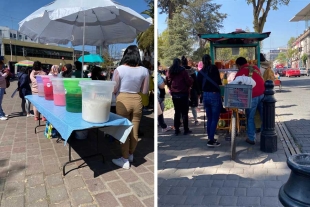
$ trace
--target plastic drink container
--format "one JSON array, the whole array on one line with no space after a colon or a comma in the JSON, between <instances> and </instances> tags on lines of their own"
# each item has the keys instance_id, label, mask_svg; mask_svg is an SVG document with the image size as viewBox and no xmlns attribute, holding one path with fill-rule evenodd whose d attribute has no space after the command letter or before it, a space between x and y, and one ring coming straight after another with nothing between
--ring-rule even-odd
<instances>
[{"instance_id":1,"label":"plastic drink container","mask_svg":"<svg viewBox=\"0 0 310 207\"><path fill-rule=\"evenodd\" d=\"M36 79L38 88L38 95L44 97L45 96L44 93L44 85L43 80L41 76L42 75L36 75Z\"/></svg>"},{"instance_id":2,"label":"plastic drink container","mask_svg":"<svg viewBox=\"0 0 310 207\"><path fill-rule=\"evenodd\" d=\"M45 75L41 76L41 77L43 81L44 87L44 95L46 100L53 100L53 87L52 83L50 79L51 76L47 75Z\"/></svg>"},{"instance_id":3,"label":"plastic drink container","mask_svg":"<svg viewBox=\"0 0 310 207\"><path fill-rule=\"evenodd\" d=\"M82 111L82 93L80 85L79 87L79 82L84 80L88 80L89 79L77 78L63 78L63 81L65 90L66 106L66 110L69 112L77 113L81 113Z\"/></svg>"},{"instance_id":4,"label":"plastic drink container","mask_svg":"<svg viewBox=\"0 0 310 207\"><path fill-rule=\"evenodd\" d=\"M115 81L107 81L93 80L88 81L81 81L79 85L81 86L82 90L82 117L85 121L93 123L103 123L109 121L111 103L112 99L112 94L114 87L116 83Z\"/></svg>"},{"instance_id":5,"label":"plastic drink container","mask_svg":"<svg viewBox=\"0 0 310 207\"><path fill-rule=\"evenodd\" d=\"M58 78L55 77L51 78L51 79L53 87L53 92L54 104L57 106L64 106L66 105L65 92L63 81L63 78Z\"/></svg>"}]
</instances>

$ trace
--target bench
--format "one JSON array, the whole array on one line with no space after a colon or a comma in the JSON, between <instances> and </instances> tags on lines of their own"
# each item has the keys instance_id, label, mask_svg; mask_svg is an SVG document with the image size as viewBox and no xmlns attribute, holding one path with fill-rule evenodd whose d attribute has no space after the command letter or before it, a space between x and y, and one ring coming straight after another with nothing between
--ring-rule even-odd
<instances>
[{"instance_id":1,"label":"bench","mask_svg":"<svg viewBox=\"0 0 310 207\"><path fill-rule=\"evenodd\" d=\"M277 80L274 80L274 86L278 86L279 88L279 92L281 92L282 86L281 81L279 79L275 79Z\"/></svg>"}]
</instances>

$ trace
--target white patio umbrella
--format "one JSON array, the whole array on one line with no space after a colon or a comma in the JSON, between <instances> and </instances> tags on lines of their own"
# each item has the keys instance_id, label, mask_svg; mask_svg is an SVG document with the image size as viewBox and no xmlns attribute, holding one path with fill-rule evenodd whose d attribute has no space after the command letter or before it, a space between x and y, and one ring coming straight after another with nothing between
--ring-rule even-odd
<instances>
[{"instance_id":1,"label":"white patio umbrella","mask_svg":"<svg viewBox=\"0 0 310 207\"><path fill-rule=\"evenodd\" d=\"M26 35L34 40L38 40L39 43L47 43L68 44L70 41L73 46L82 45L83 47L82 55L84 56L84 45L100 46L104 44L127 43L133 42L138 33L145 31L149 27L151 23L138 13L129 8L110 0L57 0L39 9L31 14L19 23L19 32ZM84 64L84 59L81 63Z\"/></svg>"}]
</instances>

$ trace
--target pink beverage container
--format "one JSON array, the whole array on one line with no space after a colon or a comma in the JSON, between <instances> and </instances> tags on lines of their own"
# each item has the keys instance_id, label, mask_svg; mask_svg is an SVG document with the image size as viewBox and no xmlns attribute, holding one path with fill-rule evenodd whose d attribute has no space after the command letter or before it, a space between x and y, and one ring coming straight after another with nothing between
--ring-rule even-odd
<instances>
[{"instance_id":1,"label":"pink beverage container","mask_svg":"<svg viewBox=\"0 0 310 207\"><path fill-rule=\"evenodd\" d=\"M38 90L38 96L44 97L45 96L44 93L44 85L43 80L41 75L36 75L36 78Z\"/></svg>"},{"instance_id":2,"label":"pink beverage container","mask_svg":"<svg viewBox=\"0 0 310 207\"><path fill-rule=\"evenodd\" d=\"M65 92L63 81L63 78L51 77L51 79L53 86L53 90L54 104L57 106L64 106L66 105Z\"/></svg>"},{"instance_id":3,"label":"pink beverage container","mask_svg":"<svg viewBox=\"0 0 310 207\"><path fill-rule=\"evenodd\" d=\"M52 83L50 79L51 76L47 75L43 75L45 76L41 76L43 81L44 87L44 95L46 100L53 100L53 87Z\"/></svg>"}]
</instances>

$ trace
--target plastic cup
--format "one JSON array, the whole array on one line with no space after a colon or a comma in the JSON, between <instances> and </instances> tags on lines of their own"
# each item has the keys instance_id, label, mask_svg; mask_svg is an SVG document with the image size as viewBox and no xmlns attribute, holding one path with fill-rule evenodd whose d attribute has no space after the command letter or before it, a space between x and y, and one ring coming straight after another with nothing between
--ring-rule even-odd
<instances>
[{"instance_id":1,"label":"plastic cup","mask_svg":"<svg viewBox=\"0 0 310 207\"><path fill-rule=\"evenodd\" d=\"M66 110L69 112L77 113L81 113L82 111L82 93L80 85L79 87L79 82L85 80L85 81L90 79L78 78L63 78L63 81L65 90L66 106Z\"/></svg>"},{"instance_id":2,"label":"plastic cup","mask_svg":"<svg viewBox=\"0 0 310 207\"><path fill-rule=\"evenodd\" d=\"M57 106L65 106L66 104L65 94L65 90L63 82L63 78L61 78L51 77L51 79L53 87L53 92L54 104Z\"/></svg>"},{"instance_id":3,"label":"plastic cup","mask_svg":"<svg viewBox=\"0 0 310 207\"><path fill-rule=\"evenodd\" d=\"M36 78L38 90L38 95L42 97L46 96L44 94L44 85L43 80L41 76L42 75L36 75Z\"/></svg>"},{"instance_id":4,"label":"plastic cup","mask_svg":"<svg viewBox=\"0 0 310 207\"><path fill-rule=\"evenodd\" d=\"M81 81L79 85L82 90L82 117L85 121L93 123L103 123L109 121L110 112L112 97L112 93L114 89L116 82L114 81L107 81L93 80L88 81Z\"/></svg>"},{"instance_id":5,"label":"plastic cup","mask_svg":"<svg viewBox=\"0 0 310 207\"><path fill-rule=\"evenodd\" d=\"M41 76L41 77L43 81L44 87L44 95L46 100L53 100L53 87L52 83L50 79L51 76L47 75L45 75Z\"/></svg>"}]
</instances>

